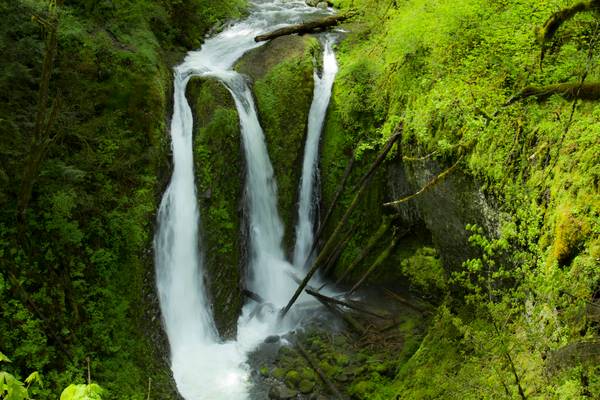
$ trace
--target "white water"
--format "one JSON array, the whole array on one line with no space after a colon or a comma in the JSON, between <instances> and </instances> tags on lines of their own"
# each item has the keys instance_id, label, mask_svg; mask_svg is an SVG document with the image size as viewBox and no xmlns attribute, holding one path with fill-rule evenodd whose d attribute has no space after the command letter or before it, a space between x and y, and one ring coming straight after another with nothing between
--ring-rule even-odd
<instances>
[{"instance_id":1,"label":"white water","mask_svg":"<svg viewBox=\"0 0 600 400\"><path fill-rule=\"evenodd\" d=\"M277 322L276 309L284 305L297 285L290 277L292 266L285 259L282 248L283 226L277 212L276 183L251 93L243 77L231 69L234 64L245 52L263 44L253 42L256 35L278 28L281 24L299 23L305 15L320 12L299 1L257 1L249 17L231 26L206 42L199 51L189 52L183 63L174 70L174 109L171 125L171 133L174 169L171 181L163 197L158 214L158 230L155 237L155 260L159 298L171 351L171 366L178 390L186 400L242 400L248 398L248 369L245 362L247 353L253 349L268 335L286 332L293 326L293 318L287 318L287 326ZM222 343L218 337L203 281L203 255L199 246L199 217L194 179L192 143L193 122L192 113L185 95L186 85L192 76L212 77L221 80L233 95L239 114L244 148L247 162L246 197L248 202L250 233L249 288L274 306L255 313L253 302L246 305L238 322L238 336L236 341Z\"/></svg>"},{"instance_id":2,"label":"white water","mask_svg":"<svg viewBox=\"0 0 600 400\"><path fill-rule=\"evenodd\" d=\"M300 186L300 191L298 211L298 220L296 228L296 242L294 252L293 263L296 267L301 268L308 264L307 259L313 245L315 221L318 199L315 182L318 176L318 165L319 143L325 117L330 100L333 85L338 69L334 52L331 45L331 41L327 39L325 43L325 49L323 63L323 69L321 77L315 70L314 76L315 88L309 115L307 138L304 151L303 168Z\"/></svg>"}]
</instances>

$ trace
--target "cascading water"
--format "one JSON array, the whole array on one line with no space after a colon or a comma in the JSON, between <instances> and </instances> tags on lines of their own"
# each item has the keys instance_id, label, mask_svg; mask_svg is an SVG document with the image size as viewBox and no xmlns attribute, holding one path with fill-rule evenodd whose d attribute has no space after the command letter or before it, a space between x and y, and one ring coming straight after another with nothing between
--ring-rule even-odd
<instances>
[{"instance_id":1,"label":"cascading water","mask_svg":"<svg viewBox=\"0 0 600 400\"><path fill-rule=\"evenodd\" d=\"M330 101L333 84L338 70L337 64L332 46L331 39L326 38L323 65L323 70L321 76L315 70L314 79L315 85L313 99L309 113L308 130L304 153L303 168L301 180L298 213L298 220L296 228L296 242L294 251L293 264L299 268L303 268L307 263L310 251L313 245L316 210L318 200L315 189L315 182L318 175L318 164L319 142L328 106Z\"/></svg>"},{"instance_id":2,"label":"cascading water","mask_svg":"<svg viewBox=\"0 0 600 400\"><path fill-rule=\"evenodd\" d=\"M258 294L267 302L279 307L283 306L297 285L291 277L292 268L290 264L286 262L281 243L283 238L284 230L277 209L277 190L272 166L268 154L263 132L259 123L252 95L243 77L236 73L229 72L228 77L219 76L226 84L234 98L239 116L245 156L247 161L246 182L246 196L248 203L249 215L251 255L249 269L250 273L248 285L249 289Z\"/></svg>"},{"instance_id":3,"label":"cascading water","mask_svg":"<svg viewBox=\"0 0 600 400\"><path fill-rule=\"evenodd\" d=\"M155 260L159 298L171 350L171 366L178 390L186 400L240 400L248 398L248 370L245 362L247 353L253 349L268 335L286 332L290 327L277 322L276 308L283 306L297 285L290 276L293 267L285 259L282 248L283 226L277 212L276 186L272 168L251 93L244 78L231 69L236 60L249 50L262 45L254 41L254 36L287 24L300 22L304 16L323 12L306 6L302 1L256 1L248 18L231 26L206 42L199 51L189 52L183 63L174 70L174 109L171 125L171 133L174 169L171 181L163 197L158 214L158 230L155 237ZM239 115L247 166L246 197L248 202L250 233L249 287L274 306L269 312L256 313L253 304L246 305L238 322L238 340L222 343L218 336L203 282L203 256L199 245L199 215L194 181L192 141L193 116L185 95L186 85L192 76L215 78L223 82L233 95Z\"/></svg>"}]
</instances>

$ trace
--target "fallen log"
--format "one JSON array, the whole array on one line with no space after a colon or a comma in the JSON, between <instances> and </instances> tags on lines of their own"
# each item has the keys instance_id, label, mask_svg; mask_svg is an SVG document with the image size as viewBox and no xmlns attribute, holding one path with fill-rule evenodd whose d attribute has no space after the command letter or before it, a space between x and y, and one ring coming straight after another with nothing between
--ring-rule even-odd
<instances>
[{"instance_id":1,"label":"fallen log","mask_svg":"<svg viewBox=\"0 0 600 400\"><path fill-rule=\"evenodd\" d=\"M548 98L553 95L559 95L567 100L582 99L580 100L595 101L600 100L600 83L596 82L590 83L563 83L537 87L533 86L529 86L524 89L518 94L513 97L506 102L505 107L519 101L531 97L535 97L540 101L546 100Z\"/></svg>"},{"instance_id":2,"label":"fallen log","mask_svg":"<svg viewBox=\"0 0 600 400\"><path fill-rule=\"evenodd\" d=\"M543 27L535 29L538 42L542 45L540 63L543 62L548 47L548 43L554 38L555 34L564 23L574 18L578 13L589 11L598 11L600 8L600 0L593 0L589 1L580 1L572 6L560 10L552 14L544 24Z\"/></svg>"},{"instance_id":3,"label":"fallen log","mask_svg":"<svg viewBox=\"0 0 600 400\"><path fill-rule=\"evenodd\" d=\"M280 318L284 317L292 306L296 301L312 277L328 257L336 243L337 237L346 226L350 216L359 203L359 201L362 197L379 166L381 165L396 142L401 137L404 125L400 124L395 133L391 136L380 154L374 162L362 181L362 184L350 204L345 213L314 262L310 270L288 303L281 312Z\"/></svg>"},{"instance_id":4,"label":"fallen log","mask_svg":"<svg viewBox=\"0 0 600 400\"><path fill-rule=\"evenodd\" d=\"M269 33L256 36L254 41L258 42L270 40L282 36L294 34L303 34L319 32L332 27L336 26L340 23L348 19L354 15L353 13L348 13L346 14L330 16L316 20L299 24L292 25L278 29Z\"/></svg>"},{"instance_id":5,"label":"fallen log","mask_svg":"<svg viewBox=\"0 0 600 400\"><path fill-rule=\"evenodd\" d=\"M264 299L259 295L258 294L247 289L242 290L242 294L249 298L257 303L264 303Z\"/></svg>"},{"instance_id":6,"label":"fallen log","mask_svg":"<svg viewBox=\"0 0 600 400\"><path fill-rule=\"evenodd\" d=\"M353 330L358 334L362 336L366 335L367 329L357 321L348 313L343 312L334 304L328 302L320 298L317 298L318 301L329 310L334 314L338 316L344 320L350 327Z\"/></svg>"},{"instance_id":7,"label":"fallen log","mask_svg":"<svg viewBox=\"0 0 600 400\"><path fill-rule=\"evenodd\" d=\"M323 275L328 274L331 269L337 262L341 255L341 254L346 247L350 240L351 240L355 230L352 228L338 244L334 249L331 255L328 259L324 265L323 270ZM325 286L326 284L322 285Z\"/></svg>"},{"instance_id":8,"label":"fallen log","mask_svg":"<svg viewBox=\"0 0 600 400\"><path fill-rule=\"evenodd\" d=\"M384 288L385 292L397 301L402 304L422 314L426 314L431 312L424 308L416 305L404 298L397 294L396 293Z\"/></svg>"},{"instance_id":9,"label":"fallen log","mask_svg":"<svg viewBox=\"0 0 600 400\"><path fill-rule=\"evenodd\" d=\"M390 318L372 311L366 309L357 305L324 295L316 291L306 288L305 292L321 301L324 301L343 306L365 314L373 316L377 318L384 319L390 319Z\"/></svg>"},{"instance_id":10,"label":"fallen log","mask_svg":"<svg viewBox=\"0 0 600 400\"><path fill-rule=\"evenodd\" d=\"M335 283L336 285L341 283L370 253L375 246L379 243L379 241L388 230L391 224L392 217L384 216L379 228L375 233L369 240L366 246L356 259L354 260L337 280Z\"/></svg>"},{"instance_id":11,"label":"fallen log","mask_svg":"<svg viewBox=\"0 0 600 400\"><path fill-rule=\"evenodd\" d=\"M351 289L348 293L351 294L355 292L366 280L375 269L385 261L393 249L397 245L398 239L406 234L404 231L401 235L394 234L390 242L389 246L380 253L380 254L369 268L364 274L361 278Z\"/></svg>"},{"instance_id":12,"label":"fallen log","mask_svg":"<svg viewBox=\"0 0 600 400\"><path fill-rule=\"evenodd\" d=\"M305 269L309 267L308 263L317 247L320 243L321 237L328 222L332 214L345 187L353 167L355 159L353 154L352 154L344 172L342 180L340 184L337 189L333 199L325 215L325 216L320 224L312 244L311 248L304 265Z\"/></svg>"}]
</instances>

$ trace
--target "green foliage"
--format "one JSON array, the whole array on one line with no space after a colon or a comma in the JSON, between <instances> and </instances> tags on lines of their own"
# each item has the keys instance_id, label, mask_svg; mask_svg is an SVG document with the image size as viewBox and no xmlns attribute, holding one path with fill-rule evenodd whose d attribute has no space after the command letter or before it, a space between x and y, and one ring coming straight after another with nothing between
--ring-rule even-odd
<instances>
[{"instance_id":1,"label":"green foliage","mask_svg":"<svg viewBox=\"0 0 600 400\"><path fill-rule=\"evenodd\" d=\"M25 387L23 383L18 380L12 375L4 371L0 371L0 399L7 400L24 400L29 399L27 388Z\"/></svg>"},{"instance_id":2,"label":"green foliage","mask_svg":"<svg viewBox=\"0 0 600 400\"><path fill-rule=\"evenodd\" d=\"M32 368L44 375L46 385L32 393L39 398L57 398L62 388L81 379L86 356L91 358L95 378L107 389L104 398L145 399L147 375L154 376L153 393L158 397L172 394L171 377L156 347L161 338L146 333L161 331L153 296L151 244L155 209L168 171L168 139L165 127L172 81L170 62L181 58L185 46L197 46L211 26L229 16L239 15L245 3L237 0L219 2L150 0L110 1L66 0L56 8L59 17L57 54L50 80L49 99L57 99L58 112L46 150L34 182L31 200L22 221L16 221L17 193L25 172L35 119L46 36L36 21L48 17L48 1L1 1L0 37L0 255L0 347L11 351L13 361L9 372L18 378Z\"/></svg>"},{"instance_id":3,"label":"green foliage","mask_svg":"<svg viewBox=\"0 0 600 400\"><path fill-rule=\"evenodd\" d=\"M423 247L418 249L408 258L401 262L402 269L402 273L410 279L411 283L418 286L420 290L443 290L446 288L445 275L443 264L434 248L427 247Z\"/></svg>"},{"instance_id":4,"label":"green foliage","mask_svg":"<svg viewBox=\"0 0 600 400\"><path fill-rule=\"evenodd\" d=\"M446 399L517 398L520 384L527 398L598 398L598 370L577 359L549 377L546 357L582 340L597 340L597 330L586 318L586 304L597 300L600 271L597 260L599 237L597 156L600 152L597 103L586 101L573 102L556 95L537 101L532 98L508 102L527 87L541 87L564 82L597 81L600 75L597 48L590 48L597 40L597 13L579 13L553 34L540 69L540 49L535 40L534 28L542 26L553 13L576 3L560 0L545 2L491 1L429 1L379 2L371 0L336 1L337 6L357 9L361 15L350 27L353 31L339 47L340 72L331 106L335 114L328 119L323 150L324 169L335 177L328 182L338 182L344 167L343 152L350 148L371 149L399 119L404 121L402 153L416 157L431 155L443 162L465 156L465 164L461 168L497 204L500 220L495 232L470 225L471 243L480 255L471 259L445 283L438 259L426 249L417 250L398 263L404 275L427 296L433 287L448 287L446 305L440 308L424 340L413 355L401 363L395 382L366 383L355 389L369 398ZM324 198L328 199L336 184L324 185ZM370 221L371 211L361 211L360 219ZM364 110L356 105L364 101Z\"/></svg>"},{"instance_id":5,"label":"green foliage","mask_svg":"<svg viewBox=\"0 0 600 400\"><path fill-rule=\"evenodd\" d=\"M22 382L13 375L5 371L0 371L0 399L5 400L26 400L30 399L29 394L29 389L32 384L37 383L40 387L43 386L40 374L36 371L32 373ZM0 351L0 363L4 362L11 363L10 359L2 353Z\"/></svg>"}]
</instances>

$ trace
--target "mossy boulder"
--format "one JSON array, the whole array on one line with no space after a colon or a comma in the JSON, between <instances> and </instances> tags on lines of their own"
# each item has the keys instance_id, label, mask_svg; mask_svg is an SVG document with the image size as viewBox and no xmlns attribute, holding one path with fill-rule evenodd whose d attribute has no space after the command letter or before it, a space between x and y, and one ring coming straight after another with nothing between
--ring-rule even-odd
<instances>
[{"instance_id":1,"label":"mossy boulder","mask_svg":"<svg viewBox=\"0 0 600 400\"><path fill-rule=\"evenodd\" d=\"M215 321L219 332L226 337L234 337L236 322L242 305L241 284L241 273L243 261L241 250L241 213L240 209L244 179L243 156L241 152L239 120L233 99L228 91L218 81L195 78L188 83L187 94L194 117L194 150L195 170L202 231L201 238L209 290L213 305Z\"/></svg>"},{"instance_id":2,"label":"mossy boulder","mask_svg":"<svg viewBox=\"0 0 600 400\"><path fill-rule=\"evenodd\" d=\"M284 240L285 246L290 251L293 241L294 233L293 228L296 217L298 190L301 174L304 145L308 121L308 116L312 100L314 84L313 74L315 57L321 57L319 43L314 37L287 36L278 38L248 53L238 63L235 69L251 78L260 121L264 131L270 157L275 173L278 189L278 205L281 218L287 228Z\"/></svg>"},{"instance_id":3,"label":"mossy boulder","mask_svg":"<svg viewBox=\"0 0 600 400\"><path fill-rule=\"evenodd\" d=\"M310 394L314 389L316 384L315 381L305 379L299 382L298 389L299 391L304 394Z\"/></svg>"},{"instance_id":4,"label":"mossy boulder","mask_svg":"<svg viewBox=\"0 0 600 400\"><path fill-rule=\"evenodd\" d=\"M286 373L285 377L285 381L286 385L290 388L297 388L297 387L301 380L301 377L297 370L291 370Z\"/></svg>"}]
</instances>

